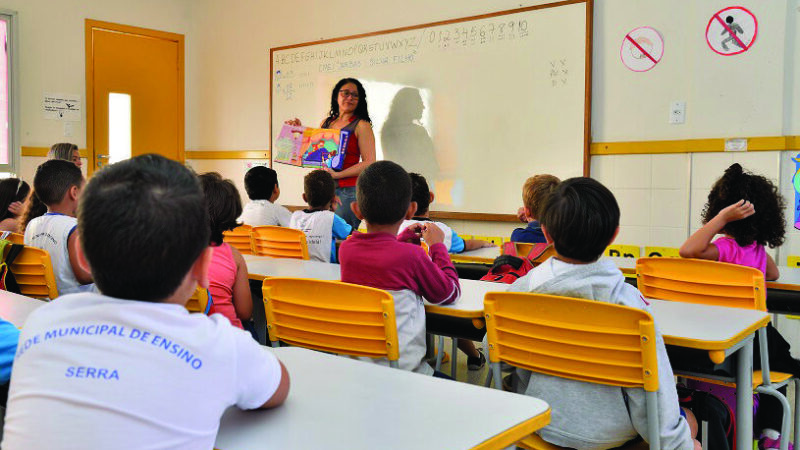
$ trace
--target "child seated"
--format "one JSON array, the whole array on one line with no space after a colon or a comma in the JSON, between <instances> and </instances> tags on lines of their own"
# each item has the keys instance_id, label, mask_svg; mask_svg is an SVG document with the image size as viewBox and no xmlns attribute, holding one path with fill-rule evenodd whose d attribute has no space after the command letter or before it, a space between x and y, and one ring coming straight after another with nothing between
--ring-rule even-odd
<instances>
[{"instance_id":1,"label":"child seated","mask_svg":"<svg viewBox=\"0 0 800 450\"><path fill-rule=\"evenodd\" d=\"M764 247L776 248L783 244L785 235L785 201L774 184L765 177L745 172L739 163L735 163L728 168L723 175L713 186L702 214L703 227L694 233L680 248L680 256L687 258L699 258L753 267L764 273L766 280L776 280L779 276L777 265ZM757 429L761 429L759 449L779 448L781 438L780 433L783 411L780 401L769 395L761 395L756 420ZM790 355L790 345L772 325L768 324L767 329L770 370L787 372L800 377L800 363ZM760 349L757 335L754 345L754 360L756 369L760 368ZM711 242L713 238L721 233L725 235ZM786 396L785 387L780 390Z\"/></svg>"},{"instance_id":2,"label":"child seated","mask_svg":"<svg viewBox=\"0 0 800 450\"><path fill-rule=\"evenodd\" d=\"M289 210L282 206L274 203L278 198L280 193L276 172L272 169L262 166L257 166L248 170L244 179L245 189L250 199L245 205L239 222L253 226L262 226L267 225L288 227L291 214Z\"/></svg>"},{"instance_id":3,"label":"child seated","mask_svg":"<svg viewBox=\"0 0 800 450\"><path fill-rule=\"evenodd\" d=\"M425 312L422 297L435 304L452 304L460 295L458 276L444 245L444 233L433 223L417 223L398 236L398 230L404 219L412 217L417 205L411 201L411 179L402 167L390 161L378 161L368 166L359 176L357 182L357 202L350 205L359 220L366 221L367 233L356 233L340 245L341 281L392 291L394 299L400 355L399 365L402 369L430 375L435 373L425 360L426 349L425 334ZM423 237L429 246L429 255L418 245L407 242Z\"/></svg>"},{"instance_id":4,"label":"child seated","mask_svg":"<svg viewBox=\"0 0 800 450\"><path fill-rule=\"evenodd\" d=\"M242 323L250 321L252 314L253 304L249 285L247 265L239 251L223 241L223 232L237 227L236 218L241 215L242 207L239 193L232 181L224 179L217 173L207 173L199 176L203 190L209 215L211 232L210 244L213 249L213 254L209 272L209 291L212 297L212 305L208 314L219 313L226 317L236 328L243 328Z\"/></svg>"},{"instance_id":5,"label":"child seated","mask_svg":"<svg viewBox=\"0 0 800 450\"><path fill-rule=\"evenodd\" d=\"M303 200L308 204L309 208L294 212L291 217L289 227L305 232L310 259L325 262L337 263L336 239L345 239L351 234L352 228L346 221L333 212L336 185L331 175L322 169L318 169L308 173L304 178L304 187Z\"/></svg>"},{"instance_id":6,"label":"child seated","mask_svg":"<svg viewBox=\"0 0 800 450\"><path fill-rule=\"evenodd\" d=\"M19 231L21 215L24 209L24 205L27 201L30 190L30 186L23 180L16 178L9 178L0 181L0 231L8 231L18 233Z\"/></svg>"},{"instance_id":7,"label":"child seated","mask_svg":"<svg viewBox=\"0 0 800 450\"><path fill-rule=\"evenodd\" d=\"M438 228L442 230L445 236L444 243L449 253L460 253L485 247L494 247L495 245L487 241L471 239L465 240L459 236L448 226L441 222L435 222L430 219L429 205L434 201L434 193L430 190L426 180L422 175L415 173L409 173L412 183L412 202L416 202L417 206L417 210L412 218L404 221L400 227L400 233L413 224L422 223L434 223Z\"/></svg>"},{"instance_id":8,"label":"child seated","mask_svg":"<svg viewBox=\"0 0 800 450\"><path fill-rule=\"evenodd\" d=\"M580 298L623 305L649 311L649 306L636 288L626 283L622 273L610 259L598 259L617 235L620 213L618 205L612 193L597 181L589 178L573 178L563 181L548 198L547 205L539 217L547 242L554 244L555 254L510 286L508 291L531 292ZM637 437L647 435L645 393L642 388L619 388L560 378L517 369L517 391L546 400L554 412L550 424L538 432L542 439L558 446L585 449L606 449L619 446ZM657 342L659 423L662 449L690 449L701 447L693 438L687 420L681 414L672 370L661 335L657 330Z\"/></svg>"},{"instance_id":9,"label":"child seated","mask_svg":"<svg viewBox=\"0 0 800 450\"><path fill-rule=\"evenodd\" d=\"M94 175L81 198L78 234L82 242L77 259L93 273L100 293L69 294L39 308L29 316L22 331L13 369L2 446L9 449L44 448L213 448L222 413L232 404L244 409L267 408L282 403L288 392L288 374L273 354L220 315L189 314L184 305L198 286L207 287L210 258L208 216L198 179L180 163L155 155L143 155L105 167Z\"/></svg>"},{"instance_id":10,"label":"child seated","mask_svg":"<svg viewBox=\"0 0 800 450\"><path fill-rule=\"evenodd\" d=\"M536 243L545 243L546 241L538 219L544 206L545 201L548 195L556 188L560 181L557 177L547 174L543 174L533 176L527 179L523 186L522 196L524 205L519 212L520 219L528 224L525 228L517 228L511 233L511 242Z\"/></svg>"},{"instance_id":11,"label":"child seated","mask_svg":"<svg viewBox=\"0 0 800 450\"><path fill-rule=\"evenodd\" d=\"M37 168L34 178L34 196L47 207L47 212L42 216L31 219L26 225L24 231L24 244L46 250L50 256L59 295L92 290L92 275L79 264L77 257L78 248L77 221L76 216L79 197L84 184L84 178L79 168L71 162L62 160L48 160Z\"/></svg>"}]
</instances>

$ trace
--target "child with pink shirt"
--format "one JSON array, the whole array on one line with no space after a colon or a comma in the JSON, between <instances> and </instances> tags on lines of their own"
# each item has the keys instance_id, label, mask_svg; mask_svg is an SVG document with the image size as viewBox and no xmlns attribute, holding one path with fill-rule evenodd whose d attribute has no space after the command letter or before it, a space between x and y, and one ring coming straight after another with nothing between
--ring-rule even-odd
<instances>
[{"instance_id":1,"label":"child with pink shirt","mask_svg":"<svg viewBox=\"0 0 800 450\"><path fill-rule=\"evenodd\" d=\"M208 314L219 313L228 318L233 326L243 329L243 322L250 322L253 304L249 287L247 266L240 252L223 241L223 232L239 226L236 220L242 213L242 205L238 190L230 180L223 179L220 174L212 172L203 174L199 176L208 209L211 231L210 244L213 249L212 261L209 268L209 291L213 302Z\"/></svg>"},{"instance_id":2,"label":"child with pink shirt","mask_svg":"<svg viewBox=\"0 0 800 450\"><path fill-rule=\"evenodd\" d=\"M694 233L680 248L680 257L705 259L753 267L764 273L766 280L776 280L779 276L777 265L765 249L767 245L771 248L779 247L784 241L785 229L785 201L774 184L765 177L747 172L736 162L728 168L723 175L713 186L702 214L703 227ZM782 411L780 403L772 396L762 395L756 421L762 432L759 442L759 449L779 448ZM790 356L789 343L769 324L768 331L770 369L800 376L800 363ZM757 342L754 346L754 362L760 367ZM722 237L712 241L715 235L721 233Z\"/></svg>"}]
</instances>

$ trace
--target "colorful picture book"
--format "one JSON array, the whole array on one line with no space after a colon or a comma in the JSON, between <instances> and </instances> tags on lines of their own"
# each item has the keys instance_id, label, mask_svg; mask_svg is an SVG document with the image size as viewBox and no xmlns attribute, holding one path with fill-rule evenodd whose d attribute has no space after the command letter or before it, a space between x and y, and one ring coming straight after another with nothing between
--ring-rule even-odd
<instances>
[{"instance_id":1,"label":"colorful picture book","mask_svg":"<svg viewBox=\"0 0 800 450\"><path fill-rule=\"evenodd\" d=\"M341 170L344 162L347 145L351 132L347 130L323 129L288 125L284 125L275 143L275 152L274 161L280 163L303 167L312 167L317 168L328 167L334 170Z\"/></svg>"}]
</instances>

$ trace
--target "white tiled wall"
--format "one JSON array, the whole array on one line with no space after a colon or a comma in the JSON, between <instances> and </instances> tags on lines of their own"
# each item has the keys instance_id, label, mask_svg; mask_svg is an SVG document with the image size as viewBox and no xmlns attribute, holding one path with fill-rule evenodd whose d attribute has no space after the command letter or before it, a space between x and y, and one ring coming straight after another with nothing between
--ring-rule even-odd
<instances>
[{"instance_id":1,"label":"white tiled wall","mask_svg":"<svg viewBox=\"0 0 800 450\"><path fill-rule=\"evenodd\" d=\"M660 154L658 155L621 155L593 156L591 162L591 175L613 191L621 208L620 231L616 243L635 245L679 246L687 237L689 193L689 154Z\"/></svg>"},{"instance_id":2,"label":"white tiled wall","mask_svg":"<svg viewBox=\"0 0 800 450\"><path fill-rule=\"evenodd\" d=\"M679 247L689 235L701 226L701 213L712 185L732 163L738 162L747 170L767 177L777 184L787 203L787 241L781 249L770 251L780 265L785 265L788 254L800 255L800 231L793 228L794 190L792 184L795 166L792 160L793 152L759 151L738 153L711 153L593 156L591 163L591 176L606 185L614 193L621 208L620 233L616 242L643 247L649 245Z\"/></svg>"}]
</instances>

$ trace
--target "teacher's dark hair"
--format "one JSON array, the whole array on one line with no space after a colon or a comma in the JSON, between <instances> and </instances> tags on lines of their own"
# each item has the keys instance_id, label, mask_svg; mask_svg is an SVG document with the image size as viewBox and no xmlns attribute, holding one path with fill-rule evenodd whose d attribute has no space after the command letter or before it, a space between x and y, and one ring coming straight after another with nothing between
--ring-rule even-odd
<instances>
[{"instance_id":1,"label":"teacher's dark hair","mask_svg":"<svg viewBox=\"0 0 800 450\"><path fill-rule=\"evenodd\" d=\"M335 119L339 117L339 110L338 99L339 91L344 84L352 83L356 85L359 96L358 103L354 112L354 116L371 124L372 122L368 112L367 97L364 87L356 78L342 78L333 88L331 96L331 108L328 116L323 123L323 128L328 127Z\"/></svg>"}]
</instances>

